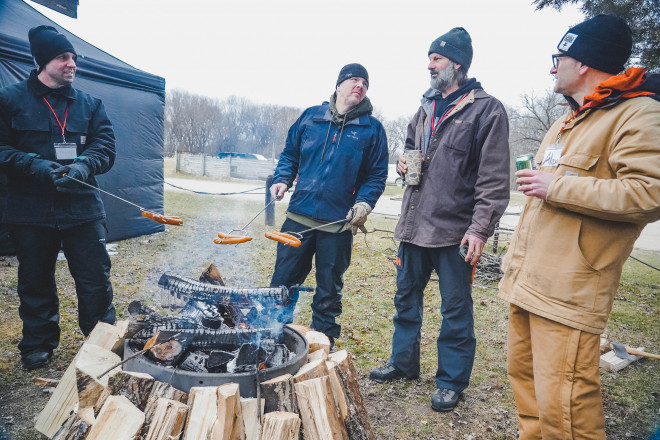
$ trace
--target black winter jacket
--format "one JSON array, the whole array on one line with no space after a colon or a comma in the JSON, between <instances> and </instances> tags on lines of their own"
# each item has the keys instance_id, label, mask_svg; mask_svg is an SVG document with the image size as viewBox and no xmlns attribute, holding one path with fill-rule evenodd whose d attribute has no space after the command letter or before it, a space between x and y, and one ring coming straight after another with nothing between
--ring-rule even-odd
<instances>
[{"instance_id":1,"label":"black winter jacket","mask_svg":"<svg viewBox=\"0 0 660 440\"><path fill-rule=\"evenodd\" d=\"M68 105L65 129L66 141L77 145L77 156L84 155L91 170L87 183L97 186L94 175L105 173L113 166L115 157L115 141L113 129L100 100L69 86L58 89L49 89L38 78L34 70L29 78L17 84L0 89L0 172L7 174L8 188L7 203L3 223L51 227L64 229L90 221L106 218L98 190L84 186L75 193L57 192L54 185L40 182L30 174L30 165L34 158L33 153L46 160L56 161L54 143L62 143L61 129L51 110L43 98L47 99L62 123ZM72 161L58 161L64 165Z\"/></svg>"}]
</instances>

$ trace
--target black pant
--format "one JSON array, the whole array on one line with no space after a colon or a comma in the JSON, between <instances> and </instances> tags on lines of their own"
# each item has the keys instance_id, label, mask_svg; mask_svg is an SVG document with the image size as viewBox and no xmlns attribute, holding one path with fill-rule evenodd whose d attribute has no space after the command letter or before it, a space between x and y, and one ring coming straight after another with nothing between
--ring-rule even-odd
<instances>
[{"instance_id":1,"label":"black pant","mask_svg":"<svg viewBox=\"0 0 660 440\"><path fill-rule=\"evenodd\" d=\"M343 276L350 264L353 237L350 231L338 233L331 233L315 230L303 234L300 247L293 247L278 243L277 256L274 273L270 285L274 287L284 286L288 288L294 285L303 284L312 267L312 259L315 258L317 287L311 304L312 312L311 328L334 338L339 338L341 327L334 319L342 313L342 291L344 280ZM310 228L287 218L282 227L282 231L297 232Z\"/></svg>"},{"instance_id":2,"label":"black pant","mask_svg":"<svg viewBox=\"0 0 660 440\"><path fill-rule=\"evenodd\" d=\"M105 248L105 220L89 222L66 230L41 227L18 225L9 226L10 235L15 244L19 263L18 272L18 293L20 301L19 314L23 322L23 336L18 347L23 355L35 350L52 350L58 346L60 336L59 317L59 302L55 280L55 271L58 251L62 248L68 263L69 270L75 282L78 301L78 312L80 328L85 336L89 334L98 321L113 324L116 319L115 309L112 303L113 293L109 277L111 264L109 256Z\"/></svg>"}]
</instances>

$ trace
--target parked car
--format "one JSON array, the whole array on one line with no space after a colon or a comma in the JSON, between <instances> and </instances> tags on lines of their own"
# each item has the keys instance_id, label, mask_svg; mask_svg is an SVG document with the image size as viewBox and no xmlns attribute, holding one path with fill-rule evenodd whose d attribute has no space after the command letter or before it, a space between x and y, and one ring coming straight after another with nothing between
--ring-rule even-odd
<instances>
[{"instance_id":1,"label":"parked car","mask_svg":"<svg viewBox=\"0 0 660 440\"><path fill-rule=\"evenodd\" d=\"M394 184L398 186L399 187L403 187L404 183L404 179L400 176L396 170L396 164L389 164L388 167L388 176L386 182L390 184Z\"/></svg>"},{"instance_id":2,"label":"parked car","mask_svg":"<svg viewBox=\"0 0 660 440\"><path fill-rule=\"evenodd\" d=\"M219 152L217 156L222 159L225 158L237 158L254 160L258 160L265 161L269 159L260 154L249 153L231 152Z\"/></svg>"}]
</instances>

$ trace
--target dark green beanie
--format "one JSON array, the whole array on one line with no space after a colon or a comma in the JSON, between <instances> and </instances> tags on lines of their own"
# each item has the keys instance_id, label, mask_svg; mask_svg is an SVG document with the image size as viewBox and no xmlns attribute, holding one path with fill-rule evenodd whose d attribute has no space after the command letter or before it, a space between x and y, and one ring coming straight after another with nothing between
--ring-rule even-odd
<instances>
[{"instance_id":1,"label":"dark green beanie","mask_svg":"<svg viewBox=\"0 0 660 440\"><path fill-rule=\"evenodd\" d=\"M432 42L428 54L435 53L439 54L464 67L467 71L472 63L473 51L470 35L463 27L457 27L452 29Z\"/></svg>"}]
</instances>

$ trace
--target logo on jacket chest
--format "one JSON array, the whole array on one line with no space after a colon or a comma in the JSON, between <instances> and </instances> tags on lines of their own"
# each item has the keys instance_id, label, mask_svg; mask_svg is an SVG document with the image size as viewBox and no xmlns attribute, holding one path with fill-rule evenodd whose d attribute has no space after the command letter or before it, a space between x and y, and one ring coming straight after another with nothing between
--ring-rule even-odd
<instances>
[{"instance_id":1,"label":"logo on jacket chest","mask_svg":"<svg viewBox=\"0 0 660 440\"><path fill-rule=\"evenodd\" d=\"M359 132L355 131L349 131L347 135L347 137L348 137L354 140L359 140L359 138L357 134Z\"/></svg>"}]
</instances>

